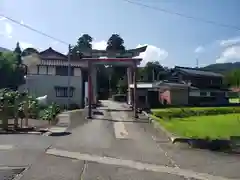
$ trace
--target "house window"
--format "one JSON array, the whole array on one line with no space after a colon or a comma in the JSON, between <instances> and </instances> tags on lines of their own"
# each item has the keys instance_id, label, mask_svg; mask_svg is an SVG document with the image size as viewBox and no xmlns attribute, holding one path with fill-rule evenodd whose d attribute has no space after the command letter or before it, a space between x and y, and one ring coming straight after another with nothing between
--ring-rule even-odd
<instances>
[{"instance_id":1,"label":"house window","mask_svg":"<svg viewBox=\"0 0 240 180\"><path fill-rule=\"evenodd\" d=\"M38 65L37 68L37 74L44 75L46 75L48 71L48 67L43 65Z\"/></svg>"},{"instance_id":2,"label":"house window","mask_svg":"<svg viewBox=\"0 0 240 180\"><path fill-rule=\"evenodd\" d=\"M55 67L53 66L47 66L47 74L50 75L55 75Z\"/></svg>"},{"instance_id":3,"label":"house window","mask_svg":"<svg viewBox=\"0 0 240 180\"><path fill-rule=\"evenodd\" d=\"M216 97L217 96L217 92L211 92L211 96Z\"/></svg>"},{"instance_id":4,"label":"house window","mask_svg":"<svg viewBox=\"0 0 240 180\"><path fill-rule=\"evenodd\" d=\"M73 97L74 89L74 87L70 87L70 89L69 96L68 95L68 88L66 87L55 87L56 97L68 97Z\"/></svg>"},{"instance_id":5,"label":"house window","mask_svg":"<svg viewBox=\"0 0 240 180\"><path fill-rule=\"evenodd\" d=\"M200 96L207 96L207 92L200 92Z\"/></svg>"},{"instance_id":6,"label":"house window","mask_svg":"<svg viewBox=\"0 0 240 180\"><path fill-rule=\"evenodd\" d=\"M64 76L68 76L68 67L66 66L57 66L56 69L56 75ZM70 76L73 76L74 74L74 69L72 66L70 69Z\"/></svg>"}]
</instances>

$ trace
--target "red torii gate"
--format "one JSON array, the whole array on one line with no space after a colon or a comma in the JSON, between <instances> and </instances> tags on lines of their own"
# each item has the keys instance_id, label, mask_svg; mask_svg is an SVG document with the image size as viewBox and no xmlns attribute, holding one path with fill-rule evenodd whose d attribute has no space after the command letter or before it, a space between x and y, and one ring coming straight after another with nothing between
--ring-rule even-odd
<instances>
[{"instance_id":1,"label":"red torii gate","mask_svg":"<svg viewBox=\"0 0 240 180\"><path fill-rule=\"evenodd\" d=\"M137 86L136 82L137 80L137 65L139 65L142 59L140 58L84 58L81 60L86 61L87 61L88 69L88 118L92 119L92 106L90 106L94 103L96 103L96 98L92 98L97 95L95 93L93 97L93 82L92 83L93 78L97 78L92 75L96 76L96 73L91 73L94 71L92 71L94 66L101 64L105 65L126 66L128 67L127 73L128 79L128 102L130 102L131 104L132 99L132 95L131 90L129 87L129 83L130 85L133 81L134 86L133 91L133 105L134 117L136 118L138 117L137 112L137 96L136 92ZM94 85L95 87L96 85L96 84ZM132 75L133 73L133 77Z\"/></svg>"},{"instance_id":2,"label":"red torii gate","mask_svg":"<svg viewBox=\"0 0 240 180\"><path fill-rule=\"evenodd\" d=\"M82 55L81 61L88 69L88 100L89 98L88 105L89 105L88 110L88 118L92 118L92 102L97 100L96 99L96 68L94 72L92 70L95 66L100 64L105 65L120 66L124 66L128 67L127 76L128 74L128 101L131 105L132 103L132 94L130 86L129 88L129 83L134 84L133 93L133 105L134 117L137 118L137 106L136 102L137 98L136 93L137 86L136 82L137 76L137 65L140 65L140 63L142 59L140 58L133 58L139 56L139 54L146 51L147 46L143 46L135 49L131 49L123 51L119 51L113 52L115 51L97 50L93 50L81 52L81 57ZM93 96L93 87L94 89L94 99ZM92 80L95 79L94 83L93 84ZM107 57L105 58L100 58L102 57Z\"/></svg>"}]
</instances>

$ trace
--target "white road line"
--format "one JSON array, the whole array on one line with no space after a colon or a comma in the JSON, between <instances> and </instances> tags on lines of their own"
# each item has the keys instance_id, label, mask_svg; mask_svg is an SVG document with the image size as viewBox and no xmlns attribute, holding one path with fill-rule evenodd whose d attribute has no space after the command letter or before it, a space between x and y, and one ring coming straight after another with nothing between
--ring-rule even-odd
<instances>
[{"instance_id":1,"label":"white road line","mask_svg":"<svg viewBox=\"0 0 240 180\"><path fill-rule=\"evenodd\" d=\"M53 149L48 149L46 152L47 154L52 155L63 157L94 162L96 162L102 164L113 165L124 166L129 168L133 168L139 170L145 170L154 172L158 172L171 174L181 176L183 176L187 178L193 178L201 180L237 180L218 176L211 175L206 173L201 173L195 172L191 170L177 168L175 167L171 167L160 165L151 164L138 162L137 161L120 159L116 158L104 157L93 155L87 154L83 154L79 152L71 152L63 150Z\"/></svg>"},{"instance_id":2,"label":"white road line","mask_svg":"<svg viewBox=\"0 0 240 180\"><path fill-rule=\"evenodd\" d=\"M13 149L14 145L6 144L4 145L0 145L0 150L8 150Z\"/></svg>"},{"instance_id":3,"label":"white road line","mask_svg":"<svg viewBox=\"0 0 240 180\"><path fill-rule=\"evenodd\" d=\"M118 139L127 139L128 133L123 122L114 122L113 126L114 128L115 137Z\"/></svg>"}]
</instances>

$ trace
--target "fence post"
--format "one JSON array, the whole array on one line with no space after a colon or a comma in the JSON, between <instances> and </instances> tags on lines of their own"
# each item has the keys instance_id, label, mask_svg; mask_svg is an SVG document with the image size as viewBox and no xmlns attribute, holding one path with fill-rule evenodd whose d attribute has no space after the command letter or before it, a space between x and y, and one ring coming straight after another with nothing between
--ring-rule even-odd
<instances>
[{"instance_id":1,"label":"fence post","mask_svg":"<svg viewBox=\"0 0 240 180\"><path fill-rule=\"evenodd\" d=\"M14 128L15 130L18 126L18 109L19 99L17 96L14 101Z\"/></svg>"},{"instance_id":2,"label":"fence post","mask_svg":"<svg viewBox=\"0 0 240 180\"><path fill-rule=\"evenodd\" d=\"M26 95L24 104L24 108L25 120L25 127L28 127L28 123L29 113L29 103L27 95Z\"/></svg>"},{"instance_id":3,"label":"fence post","mask_svg":"<svg viewBox=\"0 0 240 180\"><path fill-rule=\"evenodd\" d=\"M2 121L3 129L6 130L8 129L8 100L4 99L3 102L4 100L3 105L3 120Z\"/></svg>"}]
</instances>

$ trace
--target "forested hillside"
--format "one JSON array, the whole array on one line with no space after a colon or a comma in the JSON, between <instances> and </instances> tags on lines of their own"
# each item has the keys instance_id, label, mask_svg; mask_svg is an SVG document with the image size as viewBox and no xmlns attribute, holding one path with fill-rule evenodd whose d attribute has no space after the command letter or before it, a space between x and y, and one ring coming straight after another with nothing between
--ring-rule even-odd
<instances>
[{"instance_id":1,"label":"forested hillside","mask_svg":"<svg viewBox=\"0 0 240 180\"><path fill-rule=\"evenodd\" d=\"M233 63L229 63L213 64L209 65L200 69L204 70L211 71L225 74L225 73L233 70L234 69L240 68L240 62L237 62Z\"/></svg>"}]
</instances>

